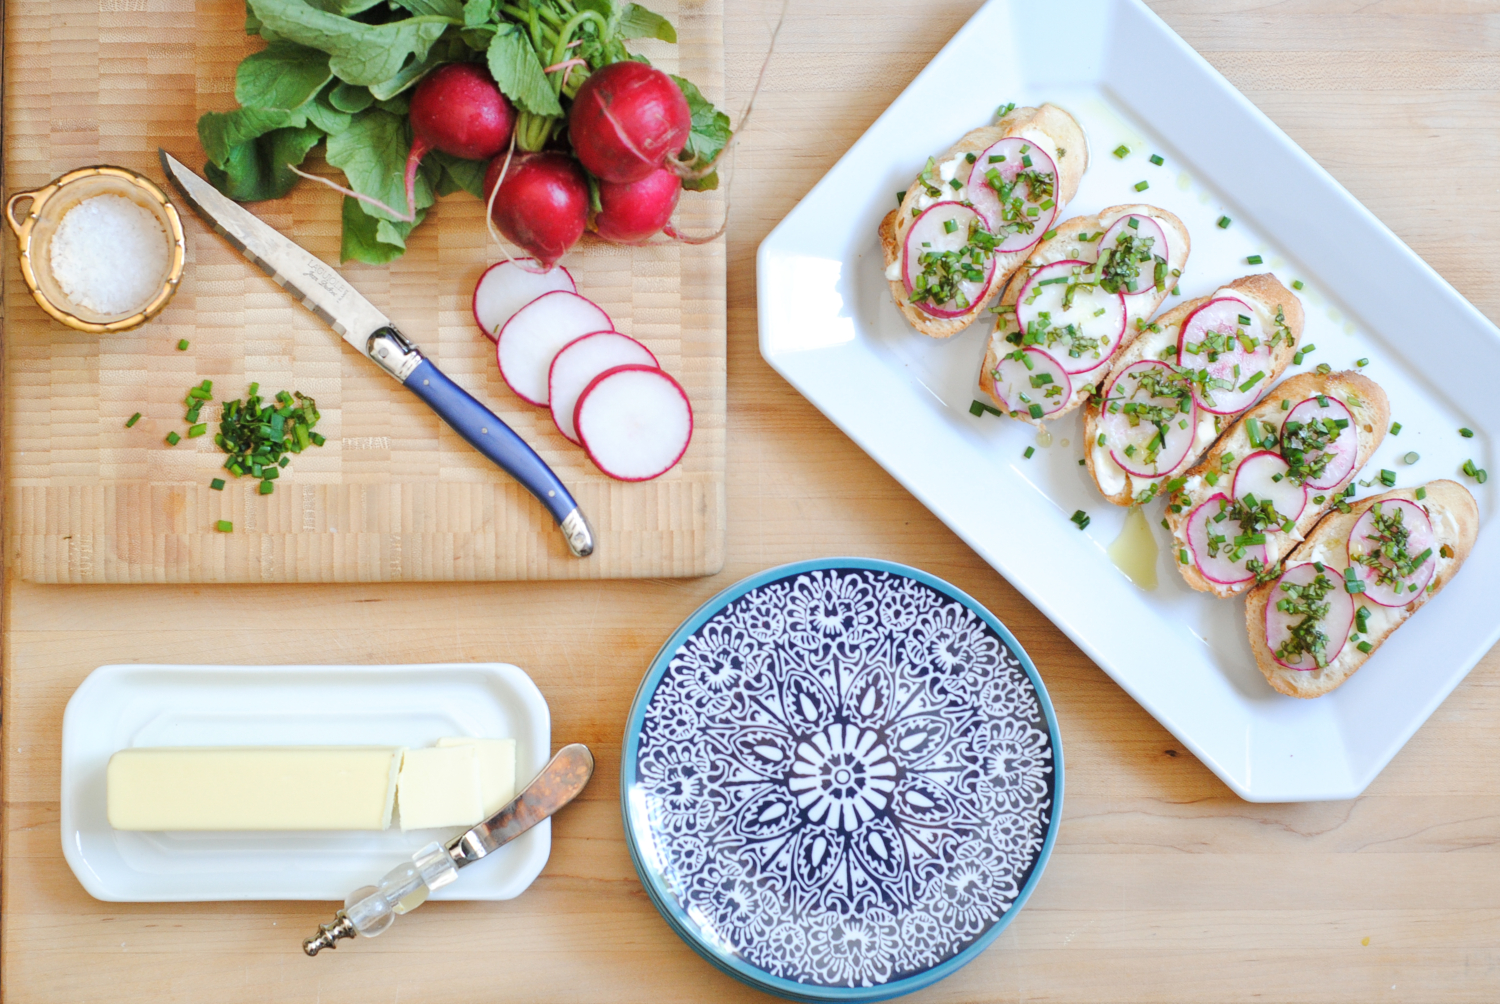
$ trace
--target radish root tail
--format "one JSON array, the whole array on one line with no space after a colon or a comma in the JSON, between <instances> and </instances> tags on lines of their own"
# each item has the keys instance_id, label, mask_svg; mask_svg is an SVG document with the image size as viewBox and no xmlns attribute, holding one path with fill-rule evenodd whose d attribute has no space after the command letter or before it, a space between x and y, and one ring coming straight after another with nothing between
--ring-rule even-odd
<instances>
[{"instance_id":1,"label":"radish root tail","mask_svg":"<svg viewBox=\"0 0 1500 1004\"><path fill-rule=\"evenodd\" d=\"M399 222L411 223L415 221L415 214L414 210L403 213L380 200L357 192L339 184L328 178L301 170L295 165L288 163L287 168L300 177L322 184L345 196L373 206L389 214Z\"/></svg>"},{"instance_id":2,"label":"radish root tail","mask_svg":"<svg viewBox=\"0 0 1500 1004\"><path fill-rule=\"evenodd\" d=\"M486 225L490 237L499 248L509 262L525 271L540 274L547 270L532 268L518 260L512 255L508 246L499 233L492 216L495 199L506 176L516 148L516 137L513 131L502 169L487 199L485 214Z\"/></svg>"}]
</instances>

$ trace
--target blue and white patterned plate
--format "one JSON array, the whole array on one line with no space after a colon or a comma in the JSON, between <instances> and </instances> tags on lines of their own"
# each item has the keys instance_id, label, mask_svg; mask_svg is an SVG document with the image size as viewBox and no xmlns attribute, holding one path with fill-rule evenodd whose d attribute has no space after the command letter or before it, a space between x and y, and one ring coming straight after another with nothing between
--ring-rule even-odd
<instances>
[{"instance_id":1,"label":"blue and white patterned plate","mask_svg":"<svg viewBox=\"0 0 1500 1004\"><path fill-rule=\"evenodd\" d=\"M914 991L953 973L995 939L1035 886L1056 838L1063 788L1061 746L1049 698L1027 655L995 616L956 588L919 570L874 559L827 559L777 567L745 580L706 603L668 640L644 679L629 716L622 767L622 798L628 844L644 886L671 927L711 963L752 986L800 1001L875 1001Z\"/></svg>"}]
</instances>

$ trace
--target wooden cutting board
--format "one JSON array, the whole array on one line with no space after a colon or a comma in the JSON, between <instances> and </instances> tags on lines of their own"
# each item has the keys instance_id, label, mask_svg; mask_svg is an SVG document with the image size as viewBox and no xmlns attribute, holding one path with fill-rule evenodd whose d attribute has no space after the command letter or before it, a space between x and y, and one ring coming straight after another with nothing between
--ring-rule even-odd
<instances>
[{"instance_id":1,"label":"wooden cutting board","mask_svg":"<svg viewBox=\"0 0 1500 1004\"><path fill-rule=\"evenodd\" d=\"M554 429L548 413L516 399L498 375L493 346L470 318L472 286L501 251L488 240L480 201L461 193L442 199L409 242L406 256L388 266L342 265L339 270L449 375L516 429L569 486L597 532L598 551L586 561L572 558L542 507L390 378L353 350L204 226L179 199L188 241L186 273L178 295L162 315L138 330L104 337L76 332L48 318L33 302L16 266L15 241L5 236L5 556L13 574L30 581L78 583L400 581L697 576L723 566L725 515L725 260L723 242L627 249L587 239L565 259L582 293L601 304L621 331L642 340L690 394L696 420L692 445L680 465L656 481L631 485L608 479ZM205 161L195 134L200 113L232 109L235 65L261 42L244 36L242 3L181 0L11 0L5 4L4 179L6 193L38 187L76 166L114 164L140 171L169 191L155 158L159 145L198 170ZM241 397L252 380L266 392L296 389L317 398L327 445L298 456L272 496L260 496L250 477L211 491L224 458L208 437L166 446L168 431L184 432L182 397L203 378L213 379L216 399ZM640 43L655 65L695 80L712 100L723 95L722 0L653 2L677 27L680 44ZM340 198L306 182L286 199L251 206L252 211L332 265L338 265ZM678 223L688 233L715 230L725 209L720 193L684 195ZM234 521L229 535L213 530L220 518ZM315 154L308 167L328 174Z\"/></svg>"}]
</instances>

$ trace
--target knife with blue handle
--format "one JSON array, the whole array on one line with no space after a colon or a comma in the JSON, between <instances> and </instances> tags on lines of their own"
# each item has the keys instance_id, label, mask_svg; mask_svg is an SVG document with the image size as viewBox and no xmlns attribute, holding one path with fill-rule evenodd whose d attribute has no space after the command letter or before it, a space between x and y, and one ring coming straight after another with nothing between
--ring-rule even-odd
<instances>
[{"instance_id":1,"label":"knife with blue handle","mask_svg":"<svg viewBox=\"0 0 1500 1004\"><path fill-rule=\"evenodd\" d=\"M595 550L592 530L571 494L539 455L503 421L434 366L388 319L333 269L228 198L165 151L158 150L164 173L191 208L248 260L258 266L347 342L410 390L468 442L528 490L540 501L557 523L572 554L585 558Z\"/></svg>"}]
</instances>

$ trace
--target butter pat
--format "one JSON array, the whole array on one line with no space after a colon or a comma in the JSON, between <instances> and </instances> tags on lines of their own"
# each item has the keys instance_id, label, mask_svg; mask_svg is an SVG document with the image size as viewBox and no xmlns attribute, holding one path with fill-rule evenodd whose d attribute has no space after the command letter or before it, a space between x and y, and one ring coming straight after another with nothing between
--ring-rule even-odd
<instances>
[{"instance_id":1,"label":"butter pat","mask_svg":"<svg viewBox=\"0 0 1500 1004\"><path fill-rule=\"evenodd\" d=\"M437 740L437 747L449 747L461 745L471 745L475 747L478 757L479 780L483 810L482 818L488 818L512 800L516 795L515 772L515 739L483 739L463 737L449 737Z\"/></svg>"},{"instance_id":2,"label":"butter pat","mask_svg":"<svg viewBox=\"0 0 1500 1004\"><path fill-rule=\"evenodd\" d=\"M401 829L408 830L442 827L471 826L484 818L480 779L480 753L472 743L406 750L402 757L397 793Z\"/></svg>"},{"instance_id":3,"label":"butter pat","mask_svg":"<svg viewBox=\"0 0 1500 1004\"><path fill-rule=\"evenodd\" d=\"M282 747L170 747L126 749L113 754L107 769L107 814L114 829L142 831L193 830L383 830L390 825L401 748L387 746L290 746Z\"/></svg>"}]
</instances>

